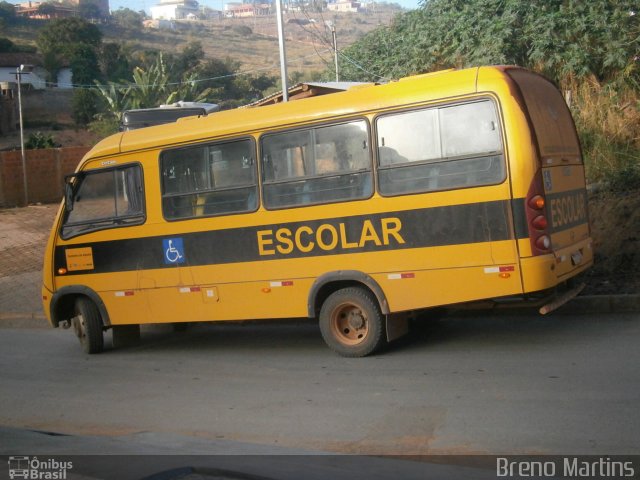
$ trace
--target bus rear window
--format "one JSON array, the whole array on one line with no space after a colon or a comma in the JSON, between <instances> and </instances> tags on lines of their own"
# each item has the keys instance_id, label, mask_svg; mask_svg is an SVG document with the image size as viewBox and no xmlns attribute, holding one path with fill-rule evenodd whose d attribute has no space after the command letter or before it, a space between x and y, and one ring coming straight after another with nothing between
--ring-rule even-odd
<instances>
[{"instance_id":1,"label":"bus rear window","mask_svg":"<svg viewBox=\"0 0 640 480\"><path fill-rule=\"evenodd\" d=\"M496 184L505 180L505 170L499 122L493 102L484 100L471 103L423 109L385 115L376 120L379 167L379 188L382 195L397 195Z\"/></svg>"},{"instance_id":2,"label":"bus rear window","mask_svg":"<svg viewBox=\"0 0 640 480\"><path fill-rule=\"evenodd\" d=\"M565 101L558 89L549 81L539 75L524 70L515 69L506 71L519 87L528 111L537 140L542 161L547 165L562 161L573 163L581 163L581 158L579 142L571 114Z\"/></svg>"}]
</instances>

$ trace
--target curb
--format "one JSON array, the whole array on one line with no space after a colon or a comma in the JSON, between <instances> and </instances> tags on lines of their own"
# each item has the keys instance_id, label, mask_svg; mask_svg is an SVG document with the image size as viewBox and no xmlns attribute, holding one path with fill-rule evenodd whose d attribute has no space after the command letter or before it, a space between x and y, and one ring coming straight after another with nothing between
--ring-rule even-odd
<instances>
[{"instance_id":1,"label":"curb","mask_svg":"<svg viewBox=\"0 0 640 480\"><path fill-rule=\"evenodd\" d=\"M617 295L596 295L578 296L557 310L557 313L566 314L599 313L633 313L640 312L640 294L619 294Z\"/></svg>"}]
</instances>

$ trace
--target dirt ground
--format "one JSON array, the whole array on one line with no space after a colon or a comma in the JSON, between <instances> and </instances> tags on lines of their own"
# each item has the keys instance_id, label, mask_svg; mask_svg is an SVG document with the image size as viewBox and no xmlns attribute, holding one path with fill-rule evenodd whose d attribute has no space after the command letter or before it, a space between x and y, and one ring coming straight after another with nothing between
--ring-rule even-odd
<instances>
[{"instance_id":1,"label":"dirt ground","mask_svg":"<svg viewBox=\"0 0 640 480\"><path fill-rule=\"evenodd\" d=\"M586 294L613 294L640 293L640 189L632 192L615 194L603 192L590 195L589 204L589 211L592 237L594 241L595 257L595 265L585 276L587 283Z\"/></svg>"}]
</instances>

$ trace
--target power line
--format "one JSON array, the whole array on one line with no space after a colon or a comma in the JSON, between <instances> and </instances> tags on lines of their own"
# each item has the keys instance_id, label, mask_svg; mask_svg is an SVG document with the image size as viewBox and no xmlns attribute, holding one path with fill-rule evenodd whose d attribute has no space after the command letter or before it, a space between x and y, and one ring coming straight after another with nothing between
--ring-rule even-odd
<instances>
[{"instance_id":1,"label":"power line","mask_svg":"<svg viewBox=\"0 0 640 480\"><path fill-rule=\"evenodd\" d=\"M62 83L45 82L46 86L82 89L111 88L122 90L132 88L145 88L158 86L159 84L138 84L134 83L124 84L113 83L88 85L84 84ZM247 71L213 77L174 82L169 82L161 84L164 86L177 86L218 80L252 74L260 72L273 70L279 68L278 64L273 66L258 68ZM316 49L316 53L293 59L294 62L319 55Z\"/></svg>"},{"instance_id":2,"label":"power line","mask_svg":"<svg viewBox=\"0 0 640 480\"><path fill-rule=\"evenodd\" d=\"M353 65L357 68L370 75L385 82L389 82L393 79L386 77L382 76L374 73L368 70L364 67L356 62L345 54L342 51L338 50L338 54L342 57L349 63Z\"/></svg>"},{"instance_id":3,"label":"power line","mask_svg":"<svg viewBox=\"0 0 640 480\"><path fill-rule=\"evenodd\" d=\"M334 46L323 34L318 27L316 22L310 17L306 8L302 7L301 10L308 22L312 25L312 29L307 29L305 25L299 24L302 29L313 37L317 38L333 52L334 51ZM385 82L391 81L390 78L379 75L372 72L355 61L348 56L342 51L336 48L335 50L338 54L348 62L360 70L372 76ZM320 14L326 29L326 22L321 11ZM330 64L325 59L318 55L328 66ZM294 13L294 19L296 16L294 11ZM312 31L316 29L316 32Z\"/></svg>"}]
</instances>

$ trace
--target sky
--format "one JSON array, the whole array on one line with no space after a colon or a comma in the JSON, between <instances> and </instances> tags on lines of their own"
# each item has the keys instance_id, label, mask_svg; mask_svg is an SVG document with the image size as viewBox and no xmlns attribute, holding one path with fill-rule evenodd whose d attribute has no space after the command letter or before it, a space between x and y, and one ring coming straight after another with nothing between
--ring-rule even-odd
<instances>
[{"instance_id":1,"label":"sky","mask_svg":"<svg viewBox=\"0 0 640 480\"><path fill-rule=\"evenodd\" d=\"M144 10L150 13L150 7L160 2L154 0L110 0L110 8L113 10L121 7L125 8L129 8L136 11ZM227 2L224 0L199 0L199 4L207 6L218 10L222 10L222 4ZM388 0L394 3L398 3L405 8L417 8L418 4L418 0ZM20 3L19 1L15 1L12 3Z\"/></svg>"},{"instance_id":2,"label":"sky","mask_svg":"<svg viewBox=\"0 0 640 480\"><path fill-rule=\"evenodd\" d=\"M128 8L136 11L145 10L149 15L150 11L150 7L159 3L157 0L110 0L110 8L115 11L119 8ZM204 5L219 10L223 10L223 3L227 3L227 0L199 0L199 4ZM412 9L417 8L419 0L387 0L387 1L400 4L403 8ZM22 3L26 0L11 0L10 3L19 4L17 3ZM234 0L238 2L242 0Z\"/></svg>"}]
</instances>

